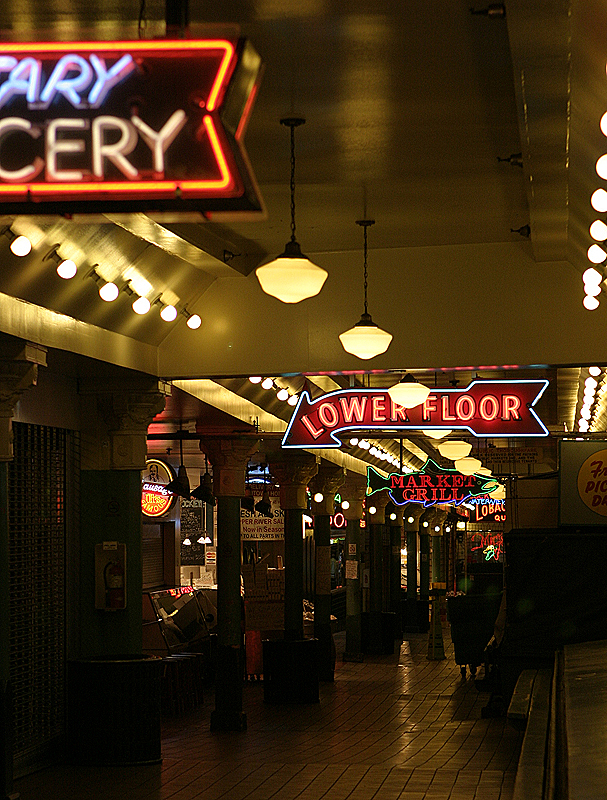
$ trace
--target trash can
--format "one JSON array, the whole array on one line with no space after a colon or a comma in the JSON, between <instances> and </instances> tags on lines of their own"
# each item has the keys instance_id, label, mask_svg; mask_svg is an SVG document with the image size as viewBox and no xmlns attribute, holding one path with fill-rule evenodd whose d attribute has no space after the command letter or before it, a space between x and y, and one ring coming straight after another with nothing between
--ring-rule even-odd
<instances>
[{"instance_id":1,"label":"trash can","mask_svg":"<svg viewBox=\"0 0 607 800\"><path fill-rule=\"evenodd\" d=\"M317 652L318 640L313 638L301 640L263 640L263 667L264 701L279 703L314 703L319 702L318 654Z\"/></svg>"},{"instance_id":2,"label":"trash can","mask_svg":"<svg viewBox=\"0 0 607 800\"><path fill-rule=\"evenodd\" d=\"M68 756L71 763L99 765L128 765L161 763L161 681L162 661L159 657L150 655L118 655L75 660L68 663L68 715L67 726Z\"/></svg>"}]
</instances>

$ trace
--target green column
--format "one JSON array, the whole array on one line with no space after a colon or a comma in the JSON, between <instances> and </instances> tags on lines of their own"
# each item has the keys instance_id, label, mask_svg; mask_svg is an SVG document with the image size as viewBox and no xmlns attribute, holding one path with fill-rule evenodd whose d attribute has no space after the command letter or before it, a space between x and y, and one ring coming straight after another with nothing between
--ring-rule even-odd
<instances>
[{"instance_id":1,"label":"green column","mask_svg":"<svg viewBox=\"0 0 607 800\"><path fill-rule=\"evenodd\" d=\"M402 508L394 508L391 513L389 522L390 544L390 588L389 607L390 611L396 614L394 631L395 635L395 639L402 640L402 606L401 569L401 553L403 510Z\"/></svg>"},{"instance_id":2,"label":"green column","mask_svg":"<svg viewBox=\"0 0 607 800\"><path fill-rule=\"evenodd\" d=\"M382 653L384 650L382 613L384 604L383 599L383 540L385 528L385 508L389 498L385 492L378 492L367 499L367 522L369 526L369 560L370 582L368 625L368 652L373 653ZM370 509L376 507L376 514L370 514Z\"/></svg>"},{"instance_id":3,"label":"green column","mask_svg":"<svg viewBox=\"0 0 607 800\"><path fill-rule=\"evenodd\" d=\"M303 639L303 602L304 592L303 569L304 560L303 553L303 509L295 508L284 509L285 521L285 621L284 640L298 641Z\"/></svg>"},{"instance_id":4,"label":"green column","mask_svg":"<svg viewBox=\"0 0 607 800\"><path fill-rule=\"evenodd\" d=\"M346 645L343 660L359 662L363 660L362 634L361 625L362 602L361 561L362 534L360 525L363 514L363 499L365 495L366 485L361 485L349 486L342 491L342 498L348 500L349 506L344 512L347 522L345 547L346 569Z\"/></svg>"},{"instance_id":5,"label":"green column","mask_svg":"<svg viewBox=\"0 0 607 800\"><path fill-rule=\"evenodd\" d=\"M240 498L245 496L246 467L251 455L258 449L258 441L234 437L209 437L201 440L200 447L213 466L213 490L217 500L217 634L215 692L215 708L211 714L210 731L244 731L247 726L247 719L242 707L242 687L244 674L243 615L241 587L240 532Z\"/></svg>"},{"instance_id":6,"label":"green column","mask_svg":"<svg viewBox=\"0 0 607 800\"><path fill-rule=\"evenodd\" d=\"M12 707L9 652L10 639L9 618L10 597L9 592L9 551L8 484L8 462L0 460L0 602L5 611L0 616L0 792L3 798L10 797L13 785L12 722Z\"/></svg>"},{"instance_id":7,"label":"green column","mask_svg":"<svg viewBox=\"0 0 607 800\"><path fill-rule=\"evenodd\" d=\"M425 600L429 600L430 578L430 536L427 528L421 527L419 536L420 542L420 599Z\"/></svg>"}]
</instances>

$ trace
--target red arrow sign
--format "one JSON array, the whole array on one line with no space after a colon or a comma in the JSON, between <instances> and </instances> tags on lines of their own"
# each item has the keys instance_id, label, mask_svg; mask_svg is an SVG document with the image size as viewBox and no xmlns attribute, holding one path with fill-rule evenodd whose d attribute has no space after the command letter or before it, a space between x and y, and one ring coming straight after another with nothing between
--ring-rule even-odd
<instances>
[{"instance_id":1,"label":"red arrow sign","mask_svg":"<svg viewBox=\"0 0 607 800\"><path fill-rule=\"evenodd\" d=\"M340 390L322 396L311 402L308 392L303 392L283 438L283 448L329 448L342 446L337 434L351 430L406 430L428 428L464 429L478 437L531 437L548 436L548 431L533 408L549 384L547 380L482 381L474 381L465 389L439 389L432 391L424 403L412 409L407 409L394 403L386 390L361 389Z\"/></svg>"}]
</instances>

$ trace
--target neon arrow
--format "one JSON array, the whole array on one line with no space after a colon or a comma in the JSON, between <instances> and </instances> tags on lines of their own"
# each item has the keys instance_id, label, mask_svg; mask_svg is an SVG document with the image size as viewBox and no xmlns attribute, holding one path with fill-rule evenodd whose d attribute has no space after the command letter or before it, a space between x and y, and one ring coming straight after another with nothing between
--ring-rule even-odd
<instances>
[{"instance_id":1,"label":"neon arrow","mask_svg":"<svg viewBox=\"0 0 607 800\"><path fill-rule=\"evenodd\" d=\"M413 409L405 409L392 401L387 391L370 389L348 389L331 392L312 401L307 391L302 393L283 438L282 448L329 448L342 446L338 434L353 430L408 430L428 428L464 429L476 437L538 437L550 434L533 408L549 384L548 380L496 381L476 380L464 389L439 389L432 391L424 403Z\"/></svg>"}]
</instances>

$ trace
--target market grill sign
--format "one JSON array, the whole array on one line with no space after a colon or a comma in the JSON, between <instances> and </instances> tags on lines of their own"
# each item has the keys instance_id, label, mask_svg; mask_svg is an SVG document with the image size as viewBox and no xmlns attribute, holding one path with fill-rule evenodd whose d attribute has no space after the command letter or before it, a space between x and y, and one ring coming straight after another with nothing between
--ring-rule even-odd
<instances>
[{"instance_id":1,"label":"market grill sign","mask_svg":"<svg viewBox=\"0 0 607 800\"><path fill-rule=\"evenodd\" d=\"M370 389L340 390L322 396L312 401L307 391L303 391L281 442L283 448L329 448L342 446L338 434L353 430L376 431L395 431L429 428L464 429L478 437L536 437L547 436L549 432L533 408L549 384L547 380L499 381L474 381L465 389L437 389L432 391L424 403L412 409L406 409L392 401L387 391Z\"/></svg>"},{"instance_id":2,"label":"market grill sign","mask_svg":"<svg viewBox=\"0 0 607 800\"><path fill-rule=\"evenodd\" d=\"M262 212L262 205L242 142L261 72L261 60L245 39L210 39L58 43L0 43L0 214L58 213L83 213L117 211L198 212Z\"/></svg>"}]
</instances>

